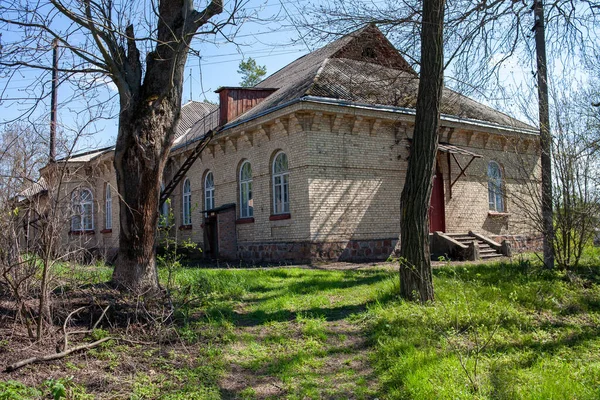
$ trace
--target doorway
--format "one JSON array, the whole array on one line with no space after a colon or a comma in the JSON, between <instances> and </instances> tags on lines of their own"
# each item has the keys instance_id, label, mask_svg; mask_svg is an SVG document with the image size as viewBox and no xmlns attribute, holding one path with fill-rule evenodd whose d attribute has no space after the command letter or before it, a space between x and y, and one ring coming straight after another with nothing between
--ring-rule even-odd
<instances>
[{"instance_id":1,"label":"doorway","mask_svg":"<svg viewBox=\"0 0 600 400\"><path fill-rule=\"evenodd\" d=\"M204 237L205 247L204 251L207 258L216 259L218 256L218 232L217 213L211 213L205 217L204 226Z\"/></svg>"},{"instance_id":2,"label":"doorway","mask_svg":"<svg viewBox=\"0 0 600 400\"><path fill-rule=\"evenodd\" d=\"M436 172L434 179L430 204L429 215L430 233L438 231L445 232L445 211L444 188L443 175L438 166L436 166Z\"/></svg>"}]
</instances>

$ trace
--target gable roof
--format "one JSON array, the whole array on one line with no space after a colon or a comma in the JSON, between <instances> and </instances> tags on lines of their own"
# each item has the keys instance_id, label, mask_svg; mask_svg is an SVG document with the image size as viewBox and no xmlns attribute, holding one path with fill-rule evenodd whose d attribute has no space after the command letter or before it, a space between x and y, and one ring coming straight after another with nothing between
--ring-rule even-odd
<instances>
[{"instance_id":1,"label":"gable roof","mask_svg":"<svg viewBox=\"0 0 600 400\"><path fill-rule=\"evenodd\" d=\"M47 183L44 177L40 177L39 180L30 182L27 186L12 199L13 201L17 201L19 202L37 195L42 193L48 189Z\"/></svg>"},{"instance_id":2,"label":"gable roof","mask_svg":"<svg viewBox=\"0 0 600 400\"><path fill-rule=\"evenodd\" d=\"M257 117L285 104L302 98L315 97L348 101L361 104L390 106L411 109L415 109L419 77L378 28L373 25L368 25L292 62L258 84L257 88L280 88L259 104L231 122L237 123ZM522 129L530 130L536 128L447 88L443 90L441 110L442 114Z\"/></svg>"}]
</instances>

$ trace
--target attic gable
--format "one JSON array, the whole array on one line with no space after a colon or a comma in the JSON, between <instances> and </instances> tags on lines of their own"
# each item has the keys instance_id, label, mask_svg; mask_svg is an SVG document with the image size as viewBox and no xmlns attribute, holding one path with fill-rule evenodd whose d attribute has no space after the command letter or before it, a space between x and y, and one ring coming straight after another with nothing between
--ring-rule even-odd
<instances>
[{"instance_id":1,"label":"attic gable","mask_svg":"<svg viewBox=\"0 0 600 400\"><path fill-rule=\"evenodd\" d=\"M348 59L366 62L383 66L389 68L401 70L412 74L417 75L415 71L405 59L401 56L399 52L375 25L370 25L360 30L350 34L351 40L330 56L330 58L341 59Z\"/></svg>"}]
</instances>

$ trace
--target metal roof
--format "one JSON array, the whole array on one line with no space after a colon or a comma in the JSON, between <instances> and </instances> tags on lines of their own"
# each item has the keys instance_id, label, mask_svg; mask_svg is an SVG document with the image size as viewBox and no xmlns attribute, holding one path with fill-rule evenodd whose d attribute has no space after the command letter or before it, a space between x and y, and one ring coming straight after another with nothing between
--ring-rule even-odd
<instances>
[{"instance_id":1,"label":"metal roof","mask_svg":"<svg viewBox=\"0 0 600 400\"><path fill-rule=\"evenodd\" d=\"M303 56L259 83L256 88L280 88L255 107L231 121L232 126L241 121L246 121L265 114L297 99L308 97L315 97L349 101L366 105L389 106L415 110L419 80L417 75L409 68L390 67L383 59L376 60L366 57L361 60L346 58L346 50L352 46L366 46L361 38L362 35L372 35L374 30L380 33L375 26L369 26L341 38L320 49ZM441 113L463 119L477 120L517 129L532 130L536 128L445 87L442 97ZM388 51L393 52L396 57L400 57L399 52L381 35L383 39L377 38Z\"/></svg>"},{"instance_id":2,"label":"metal roof","mask_svg":"<svg viewBox=\"0 0 600 400\"><path fill-rule=\"evenodd\" d=\"M179 138L188 133L191 127L206 115L218 108L218 105L210 103L204 102L191 101L182 106L180 120L176 132L176 138Z\"/></svg>"}]
</instances>

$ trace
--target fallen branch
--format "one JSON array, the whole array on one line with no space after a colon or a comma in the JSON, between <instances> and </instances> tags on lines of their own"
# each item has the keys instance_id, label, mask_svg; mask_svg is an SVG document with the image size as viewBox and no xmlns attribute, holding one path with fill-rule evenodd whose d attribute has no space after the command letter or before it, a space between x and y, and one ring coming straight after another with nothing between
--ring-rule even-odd
<instances>
[{"instance_id":1,"label":"fallen branch","mask_svg":"<svg viewBox=\"0 0 600 400\"><path fill-rule=\"evenodd\" d=\"M92 331L96 329L108 310L110 305L103 309L103 311L100 317L93 326L92 329L68 332L66 328L69 320L73 315L80 311L86 307L82 307L70 313L65 320L63 326L64 340L63 351L68 348L68 335L85 334L92 333Z\"/></svg>"},{"instance_id":2,"label":"fallen branch","mask_svg":"<svg viewBox=\"0 0 600 400\"><path fill-rule=\"evenodd\" d=\"M116 338L110 337L105 337L105 338L98 340L94 342L77 346L59 353L55 353L44 356L37 357L33 357L14 363L10 365L5 368L4 372L11 372L16 370L24 366L34 363L41 362L50 361L62 358L76 352L84 350L88 350L94 348L103 343L109 340L113 340Z\"/></svg>"}]
</instances>

